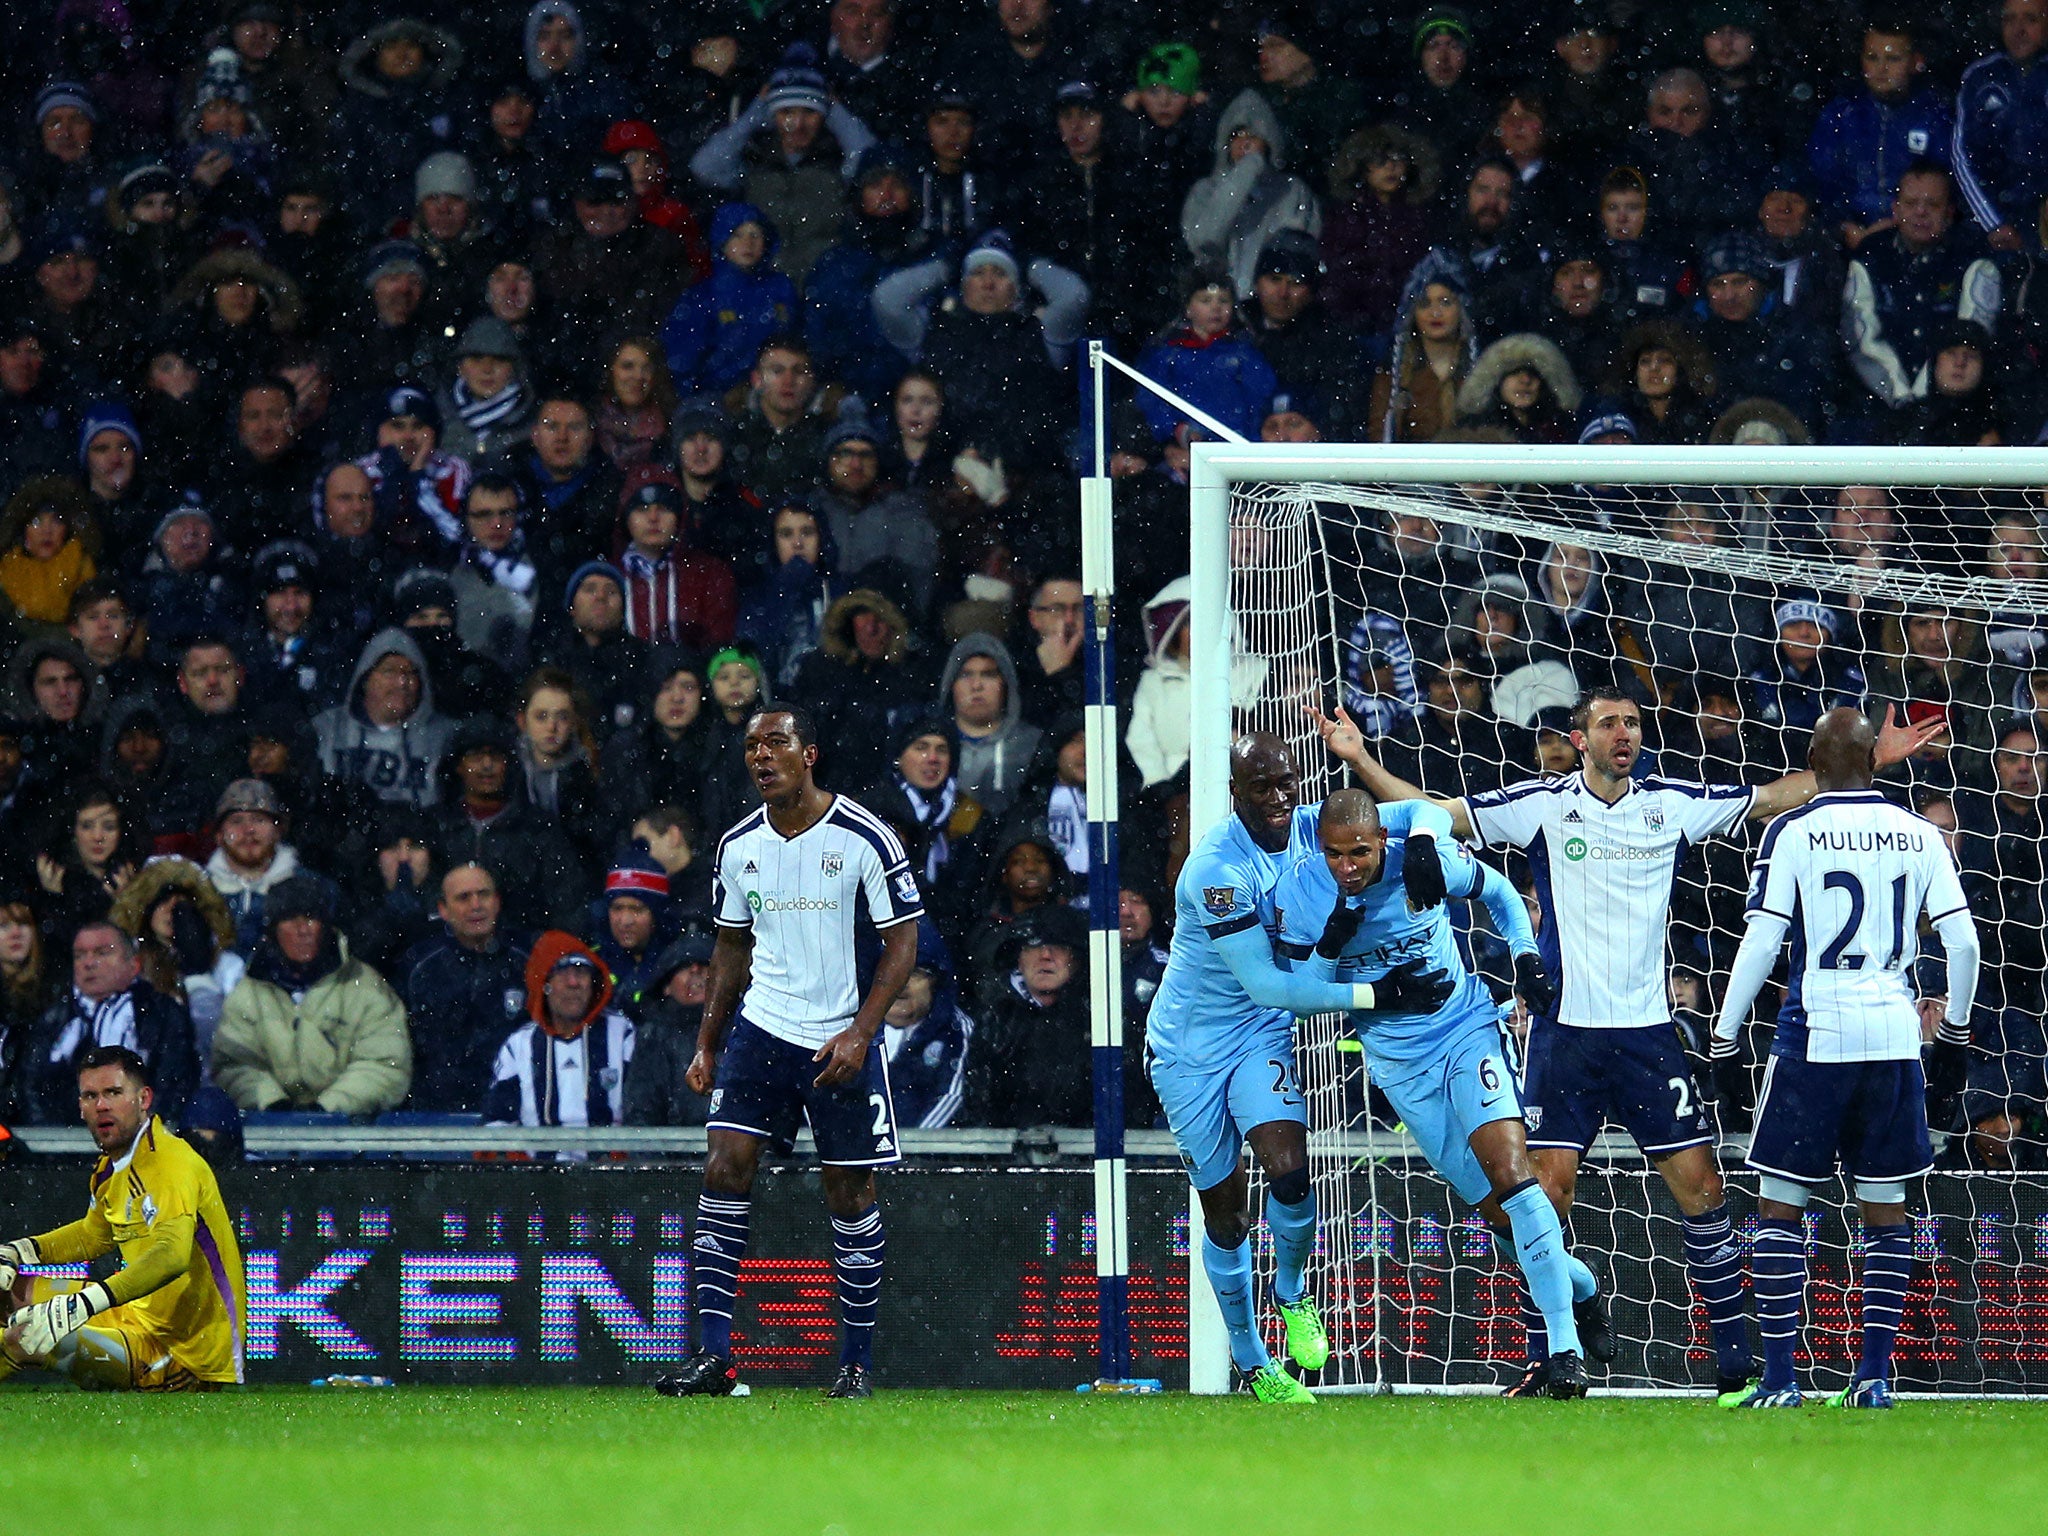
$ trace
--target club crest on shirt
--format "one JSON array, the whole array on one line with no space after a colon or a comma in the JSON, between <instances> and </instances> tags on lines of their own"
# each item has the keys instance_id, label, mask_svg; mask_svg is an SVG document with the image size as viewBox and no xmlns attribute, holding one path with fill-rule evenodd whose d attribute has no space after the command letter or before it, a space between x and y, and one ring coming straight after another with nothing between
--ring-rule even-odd
<instances>
[{"instance_id":1,"label":"club crest on shirt","mask_svg":"<svg viewBox=\"0 0 2048 1536\"><path fill-rule=\"evenodd\" d=\"M837 851L828 851L821 855L821 874L826 877L837 877L843 869L843 855Z\"/></svg>"},{"instance_id":2,"label":"club crest on shirt","mask_svg":"<svg viewBox=\"0 0 2048 1536\"><path fill-rule=\"evenodd\" d=\"M1235 887L1204 887L1203 894L1205 907L1212 915L1223 916L1233 911L1237 904L1237 893Z\"/></svg>"},{"instance_id":3,"label":"club crest on shirt","mask_svg":"<svg viewBox=\"0 0 2048 1536\"><path fill-rule=\"evenodd\" d=\"M1524 1106L1523 1114L1528 1130L1532 1132L1540 1129L1543 1116L1543 1111L1540 1105L1531 1104Z\"/></svg>"},{"instance_id":4,"label":"club crest on shirt","mask_svg":"<svg viewBox=\"0 0 2048 1536\"><path fill-rule=\"evenodd\" d=\"M1656 832L1663 831L1665 824L1665 816L1660 807L1652 805L1644 807L1643 814L1644 824L1649 831Z\"/></svg>"}]
</instances>

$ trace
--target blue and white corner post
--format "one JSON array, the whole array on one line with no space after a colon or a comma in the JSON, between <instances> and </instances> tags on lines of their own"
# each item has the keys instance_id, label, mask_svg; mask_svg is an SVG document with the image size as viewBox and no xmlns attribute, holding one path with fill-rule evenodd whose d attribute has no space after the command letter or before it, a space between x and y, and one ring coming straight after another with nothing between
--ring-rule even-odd
<instances>
[{"instance_id":1,"label":"blue and white corner post","mask_svg":"<svg viewBox=\"0 0 2048 1536\"><path fill-rule=\"evenodd\" d=\"M1119 910L1117 727L1115 677L1113 496L1107 468L1100 342L1089 342L1090 375L1094 388L1094 474L1081 482L1084 686L1089 864L1089 904L1099 1368L1096 1388L1133 1388L1128 1300L1129 1254L1123 1084L1123 992Z\"/></svg>"}]
</instances>

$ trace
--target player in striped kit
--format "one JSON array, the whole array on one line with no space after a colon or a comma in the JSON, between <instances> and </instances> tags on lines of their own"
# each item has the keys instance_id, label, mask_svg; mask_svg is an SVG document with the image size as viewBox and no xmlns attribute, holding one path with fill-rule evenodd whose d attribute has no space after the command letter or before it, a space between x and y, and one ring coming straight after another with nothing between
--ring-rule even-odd
<instances>
[{"instance_id":1,"label":"player in striped kit","mask_svg":"<svg viewBox=\"0 0 2048 1536\"><path fill-rule=\"evenodd\" d=\"M1817 792L1812 772L1792 773L1759 788L1632 776L1642 749L1642 716L1635 700L1608 686L1586 693L1574 708L1571 738L1581 757L1580 770L1440 803L1451 815L1453 833L1486 847L1525 849L1544 916L1538 943L1546 968L1559 982L1555 1007L1531 1017L1524 1069L1523 1098L1536 1174L1562 1215L1570 1212L1580 1159L1606 1120L1622 1125L1659 1170L1681 1210L1689 1275L1713 1330L1719 1393L1744 1390L1755 1372L1741 1289L1741 1261L1713 1148L1713 1130L1673 1026L1666 982L1666 920L1678 866L1690 844L1799 807ZM1315 716L1328 746L1381 801L1425 798L1423 791L1389 773L1366 751L1362 735L1340 706L1335 719ZM1525 1306L1530 1362L1509 1395L1543 1395L1549 1350L1538 1313ZM1889 715L1875 748L1879 767L1901 761L1936 733L1939 723L1899 727Z\"/></svg>"},{"instance_id":2,"label":"player in striped kit","mask_svg":"<svg viewBox=\"0 0 2048 1536\"><path fill-rule=\"evenodd\" d=\"M1818 723L1808 756L1821 792L1768 827L1753 874L1745 933L1713 1036L1715 1061L1734 1063L1739 1032L1790 931L1789 985L1778 1019L1747 1163L1759 1173L1759 1227L1751 1266L1766 1365L1760 1383L1720 1399L1729 1408L1800 1407L1795 1362L1806 1259L1802 1214L1814 1186L1844 1168L1853 1182L1866 1234L1861 1280L1862 1354L1850 1385L1827 1399L1837 1408L1891 1408L1891 1354L1914 1259L1904 1184L1932 1166L1918 1013L1911 985L1918 919L1924 911L1943 942L1948 972L1947 1014L1938 1025L1932 1067L1938 1094L1961 1088L1980 949L1953 860L1934 825L1888 802L1873 788L1875 744L1868 722L1853 710L1836 709Z\"/></svg>"},{"instance_id":3,"label":"player in striped kit","mask_svg":"<svg viewBox=\"0 0 2048 1536\"><path fill-rule=\"evenodd\" d=\"M872 1339L885 1245L873 1170L900 1160L884 1052L871 1048L885 1015L915 965L921 895L897 836L864 806L815 784L816 729L806 710L778 705L750 718L743 748L747 767L765 803L722 838L713 864L717 941L689 1086L711 1097L706 1168L693 1247L693 1281L699 1352L655 1386L664 1396L729 1395L739 1383L731 1347L732 1315L748 1233L751 1192L764 1144L787 1150L802 1122L812 1127L832 1227L842 1320L842 1364L828 1397L871 1397ZM864 994L857 969L856 937L869 927L880 935L881 956Z\"/></svg>"}]
</instances>

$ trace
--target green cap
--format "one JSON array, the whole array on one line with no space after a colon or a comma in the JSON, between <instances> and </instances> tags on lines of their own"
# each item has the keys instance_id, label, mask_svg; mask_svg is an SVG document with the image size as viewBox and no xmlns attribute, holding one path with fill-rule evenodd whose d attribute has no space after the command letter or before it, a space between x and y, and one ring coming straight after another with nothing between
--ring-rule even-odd
<instances>
[{"instance_id":1,"label":"green cap","mask_svg":"<svg viewBox=\"0 0 2048 1536\"><path fill-rule=\"evenodd\" d=\"M1182 95L1193 96L1200 90L1201 65L1198 53L1191 45L1180 42L1167 42L1155 46L1145 53L1137 66L1136 79L1140 89L1162 84Z\"/></svg>"},{"instance_id":2,"label":"green cap","mask_svg":"<svg viewBox=\"0 0 2048 1536\"><path fill-rule=\"evenodd\" d=\"M1412 36L1413 49L1418 56L1429 39L1441 31L1452 34L1463 44L1469 47L1472 39L1472 30L1469 18L1462 10L1450 5L1436 5L1425 10L1419 18Z\"/></svg>"}]
</instances>

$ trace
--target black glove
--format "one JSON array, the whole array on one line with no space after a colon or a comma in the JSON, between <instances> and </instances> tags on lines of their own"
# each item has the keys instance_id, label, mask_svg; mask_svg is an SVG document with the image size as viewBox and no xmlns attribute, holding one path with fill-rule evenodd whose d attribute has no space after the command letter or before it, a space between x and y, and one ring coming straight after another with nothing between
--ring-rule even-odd
<instances>
[{"instance_id":1,"label":"black glove","mask_svg":"<svg viewBox=\"0 0 2048 1536\"><path fill-rule=\"evenodd\" d=\"M1420 962L1408 962L1389 971L1372 985L1374 993L1373 1011L1427 1015L1434 1013L1447 1002L1455 989L1455 983L1449 974L1441 969L1423 971Z\"/></svg>"},{"instance_id":2,"label":"black glove","mask_svg":"<svg viewBox=\"0 0 2048 1536\"><path fill-rule=\"evenodd\" d=\"M1407 840L1403 858L1402 879L1408 902L1414 911L1419 912L1438 906L1446 900L1447 890L1441 863L1437 855L1435 835L1426 833L1411 833Z\"/></svg>"},{"instance_id":3,"label":"black glove","mask_svg":"<svg viewBox=\"0 0 2048 1536\"><path fill-rule=\"evenodd\" d=\"M1953 1126L1958 1101L1967 1084L1969 1061L1968 1045L1937 1036L1929 1051L1926 1068L1926 1110L1930 1128L1944 1132Z\"/></svg>"},{"instance_id":4,"label":"black glove","mask_svg":"<svg viewBox=\"0 0 2048 1536\"><path fill-rule=\"evenodd\" d=\"M1349 906L1340 893L1339 902L1333 911L1316 946L1316 952L1321 958L1332 960L1340 958L1345 947L1355 935L1361 923L1363 914L1361 910Z\"/></svg>"},{"instance_id":5,"label":"black glove","mask_svg":"<svg viewBox=\"0 0 2048 1536\"><path fill-rule=\"evenodd\" d=\"M215 955L214 935L203 917L191 902L180 900L174 910L172 920L172 944L180 975L196 975L212 970Z\"/></svg>"},{"instance_id":6,"label":"black glove","mask_svg":"<svg viewBox=\"0 0 2048 1536\"><path fill-rule=\"evenodd\" d=\"M1713 1089L1716 1101L1723 1112L1724 1118L1744 1112L1750 1087L1749 1072L1737 1053L1715 1056L1712 1061Z\"/></svg>"},{"instance_id":7,"label":"black glove","mask_svg":"<svg viewBox=\"0 0 2048 1536\"><path fill-rule=\"evenodd\" d=\"M1514 956L1513 962L1514 990L1521 998L1532 1016L1553 1016L1556 1004L1556 988L1538 956L1531 951Z\"/></svg>"}]
</instances>

